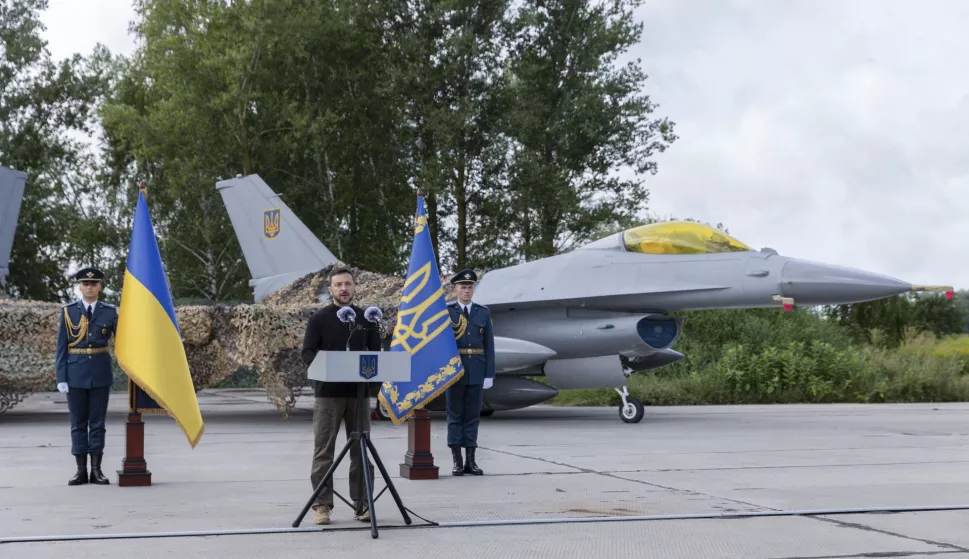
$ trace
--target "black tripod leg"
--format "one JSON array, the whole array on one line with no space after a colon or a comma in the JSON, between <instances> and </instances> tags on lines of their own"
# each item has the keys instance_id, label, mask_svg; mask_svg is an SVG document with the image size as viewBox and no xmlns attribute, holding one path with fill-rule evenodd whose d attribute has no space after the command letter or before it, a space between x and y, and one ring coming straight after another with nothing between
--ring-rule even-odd
<instances>
[{"instance_id":1,"label":"black tripod leg","mask_svg":"<svg viewBox=\"0 0 969 559\"><path fill-rule=\"evenodd\" d=\"M348 440L341 452L316 488L299 515L292 525L294 528L298 527L304 517L312 506L313 503L328 483L332 483L332 477L337 467L344 458L348 451L352 448L353 440Z\"/></svg>"},{"instance_id":2,"label":"black tripod leg","mask_svg":"<svg viewBox=\"0 0 969 559\"><path fill-rule=\"evenodd\" d=\"M366 434L362 434L359 441L361 454L361 465L362 475L365 486L368 509L370 515L371 531L372 538L378 538L377 525L373 496L373 489L370 477L370 470L367 449L369 438Z\"/></svg>"},{"instance_id":3,"label":"black tripod leg","mask_svg":"<svg viewBox=\"0 0 969 559\"><path fill-rule=\"evenodd\" d=\"M374 446L368 436L366 439L366 443L373 457L374 461L381 473L383 478L395 501L407 525L412 524L412 520L407 513L402 501L385 468Z\"/></svg>"}]
</instances>

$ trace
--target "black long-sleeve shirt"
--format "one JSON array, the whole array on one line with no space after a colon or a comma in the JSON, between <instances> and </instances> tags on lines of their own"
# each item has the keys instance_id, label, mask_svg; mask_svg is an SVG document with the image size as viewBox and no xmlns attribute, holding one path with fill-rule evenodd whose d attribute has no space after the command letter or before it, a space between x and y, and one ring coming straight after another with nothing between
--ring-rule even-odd
<instances>
[{"instance_id":1,"label":"black long-sleeve shirt","mask_svg":"<svg viewBox=\"0 0 969 559\"><path fill-rule=\"evenodd\" d=\"M327 351L346 351L349 342L349 351L381 351L381 340L378 327L364 319L364 310L354 305L349 305L356 313L356 323L365 329L355 331L351 334L347 323L341 322L336 313L341 307L332 303L313 314L308 321L301 356L305 364L309 365L320 350ZM332 382L312 381L316 397L339 397L356 398L359 383L347 382ZM368 383L370 396L375 396L379 389L379 383Z\"/></svg>"}]
</instances>

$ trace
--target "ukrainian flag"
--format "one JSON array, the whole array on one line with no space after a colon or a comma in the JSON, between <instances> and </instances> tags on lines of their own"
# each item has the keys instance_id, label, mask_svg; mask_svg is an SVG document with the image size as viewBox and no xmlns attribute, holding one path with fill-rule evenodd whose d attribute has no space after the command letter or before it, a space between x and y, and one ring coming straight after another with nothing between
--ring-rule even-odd
<instances>
[{"instance_id":1,"label":"ukrainian flag","mask_svg":"<svg viewBox=\"0 0 969 559\"><path fill-rule=\"evenodd\" d=\"M205 431L179 329L169 288L143 191L139 193L122 289L115 345L115 354L119 365L132 381L167 411L185 434L194 449Z\"/></svg>"},{"instance_id":2,"label":"ukrainian flag","mask_svg":"<svg viewBox=\"0 0 969 559\"><path fill-rule=\"evenodd\" d=\"M411 354L411 381L406 383L384 383L378 396L395 425L401 425L410 414L440 395L464 373L443 291L428 229L423 196L419 191L417 199L417 214L415 222L415 231L407 277L404 284L390 351L406 351Z\"/></svg>"}]
</instances>

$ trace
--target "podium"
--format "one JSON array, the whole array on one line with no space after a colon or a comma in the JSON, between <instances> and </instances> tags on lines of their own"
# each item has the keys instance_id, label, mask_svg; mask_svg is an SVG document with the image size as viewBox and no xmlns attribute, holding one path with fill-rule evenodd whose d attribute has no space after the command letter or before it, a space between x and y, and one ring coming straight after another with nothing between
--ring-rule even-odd
<instances>
[{"instance_id":1,"label":"podium","mask_svg":"<svg viewBox=\"0 0 969 559\"><path fill-rule=\"evenodd\" d=\"M411 375L411 355L405 352L363 351L319 351L307 370L307 379L325 382L339 382L356 383L358 387L356 399L356 424L341 452L316 488L292 526L297 528L318 496L329 483L333 487L332 479L336 469L355 443L359 445L361 457L361 499L365 495L370 515L371 535L375 540L378 536L373 491L368 464L368 455L372 457L395 501L406 524L410 526L412 522L370 438L369 430L362 428L361 419L369 416L369 386L374 383L381 384L385 382L409 382Z\"/></svg>"}]
</instances>

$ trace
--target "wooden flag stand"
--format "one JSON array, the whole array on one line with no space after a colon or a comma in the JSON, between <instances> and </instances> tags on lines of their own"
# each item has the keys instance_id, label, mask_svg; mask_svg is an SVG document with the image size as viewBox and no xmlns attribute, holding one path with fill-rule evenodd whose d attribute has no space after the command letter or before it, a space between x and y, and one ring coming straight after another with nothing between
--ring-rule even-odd
<instances>
[{"instance_id":1,"label":"wooden flag stand","mask_svg":"<svg viewBox=\"0 0 969 559\"><path fill-rule=\"evenodd\" d=\"M402 478L413 480L428 480L439 479L439 469L434 463L434 459L431 451L430 422L426 409L417 409L408 421L408 450L405 456L404 462L400 464L400 474Z\"/></svg>"},{"instance_id":2,"label":"wooden flag stand","mask_svg":"<svg viewBox=\"0 0 969 559\"><path fill-rule=\"evenodd\" d=\"M128 418L125 424L125 456L122 462L122 469L117 471L119 477L118 486L123 487L140 487L151 486L151 473L147 468L147 464L144 455L144 424L141 418L141 414L137 406L137 398L135 384L129 379L128 385L129 399L129 411Z\"/></svg>"}]
</instances>

